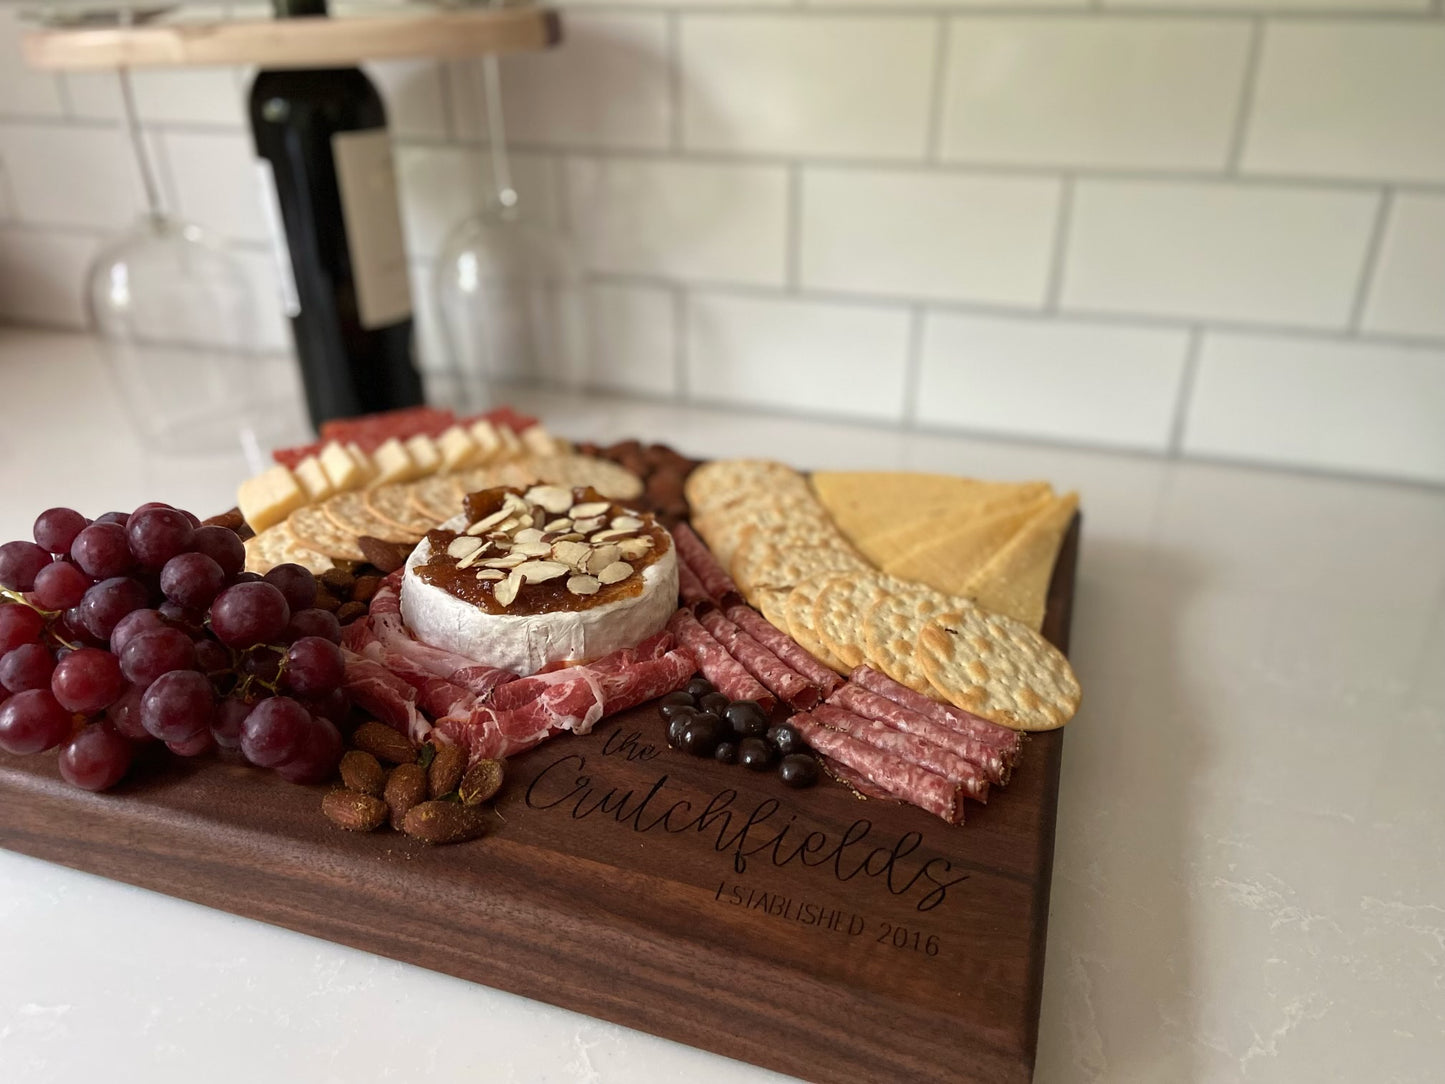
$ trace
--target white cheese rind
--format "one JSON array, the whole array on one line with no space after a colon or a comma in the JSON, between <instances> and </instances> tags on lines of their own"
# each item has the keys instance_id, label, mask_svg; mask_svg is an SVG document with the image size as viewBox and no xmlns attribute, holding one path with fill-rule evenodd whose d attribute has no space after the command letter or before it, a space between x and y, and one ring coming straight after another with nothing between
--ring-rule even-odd
<instances>
[{"instance_id":1,"label":"white cheese rind","mask_svg":"<svg viewBox=\"0 0 1445 1084\"><path fill-rule=\"evenodd\" d=\"M677 608L678 578L675 545L642 571L643 587L641 594L585 610L525 615L494 615L419 579L414 569L430 557L430 546L424 538L406 563L401 590L402 618L415 637L423 643L525 676L558 661L592 660L633 645L662 629ZM465 520L460 516L444 525L455 530Z\"/></svg>"}]
</instances>

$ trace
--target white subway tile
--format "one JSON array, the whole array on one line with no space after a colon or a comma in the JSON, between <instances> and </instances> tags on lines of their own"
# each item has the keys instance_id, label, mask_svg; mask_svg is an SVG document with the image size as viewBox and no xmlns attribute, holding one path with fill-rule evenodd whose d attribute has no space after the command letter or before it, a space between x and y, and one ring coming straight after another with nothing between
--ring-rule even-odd
<instances>
[{"instance_id":1,"label":"white subway tile","mask_svg":"<svg viewBox=\"0 0 1445 1084\"><path fill-rule=\"evenodd\" d=\"M980 317L932 312L927 317L917 397L916 418L927 425L1118 446L1161 452L1167 449L1188 343L1188 332L1037 319Z\"/></svg>"},{"instance_id":2,"label":"white subway tile","mask_svg":"<svg viewBox=\"0 0 1445 1084\"><path fill-rule=\"evenodd\" d=\"M203 132L168 130L156 136L163 145L178 215L230 240L264 242L269 240L255 153L250 134L239 132Z\"/></svg>"},{"instance_id":3,"label":"white subway tile","mask_svg":"<svg viewBox=\"0 0 1445 1084\"><path fill-rule=\"evenodd\" d=\"M494 203L495 190L489 157L477 150L458 146L398 146L395 151L404 233L408 252L416 259L434 259L452 233L466 218ZM510 155L514 186L520 197L519 208L526 217L551 226L557 221L554 175L550 158L529 154Z\"/></svg>"},{"instance_id":4,"label":"white subway tile","mask_svg":"<svg viewBox=\"0 0 1445 1084\"><path fill-rule=\"evenodd\" d=\"M1445 196L1403 192L1395 195L1362 321L1365 330L1401 334L1445 337Z\"/></svg>"},{"instance_id":5,"label":"white subway tile","mask_svg":"<svg viewBox=\"0 0 1445 1084\"><path fill-rule=\"evenodd\" d=\"M377 87L386 107L388 126L393 138L442 139L448 135L447 117L443 103L442 72L438 61L426 59L393 59L368 62L365 66L366 73Z\"/></svg>"},{"instance_id":6,"label":"white subway tile","mask_svg":"<svg viewBox=\"0 0 1445 1084\"><path fill-rule=\"evenodd\" d=\"M1187 419L1184 443L1186 452L1326 469L1384 474L1445 483L1445 351L1368 344L1211 333L1206 335Z\"/></svg>"},{"instance_id":7,"label":"white subway tile","mask_svg":"<svg viewBox=\"0 0 1445 1084\"><path fill-rule=\"evenodd\" d=\"M1318 22L1310 20L1272 23L1267 26L1242 166L1250 172L1304 176L1435 181L1445 179L1445 23L1413 21L1374 23L1360 21Z\"/></svg>"},{"instance_id":8,"label":"white subway tile","mask_svg":"<svg viewBox=\"0 0 1445 1084\"><path fill-rule=\"evenodd\" d=\"M561 45L551 51L502 57L504 119L509 140L531 144L646 149L665 147L669 143L672 118L666 16L661 13L568 13ZM464 138L482 139L487 137L482 63L478 60L449 66L458 133Z\"/></svg>"},{"instance_id":9,"label":"white subway tile","mask_svg":"<svg viewBox=\"0 0 1445 1084\"><path fill-rule=\"evenodd\" d=\"M100 244L96 238L82 235L0 227L0 319L78 329L87 327L88 317L84 295L87 272Z\"/></svg>"},{"instance_id":10,"label":"white subway tile","mask_svg":"<svg viewBox=\"0 0 1445 1084\"><path fill-rule=\"evenodd\" d=\"M1380 196L1372 193L1277 186L1080 180L1075 189L1062 301L1070 309L1337 328L1347 324Z\"/></svg>"},{"instance_id":11,"label":"white subway tile","mask_svg":"<svg viewBox=\"0 0 1445 1084\"><path fill-rule=\"evenodd\" d=\"M897 8L911 11L923 8L969 9L973 8L1006 9L1024 11L1039 9L1053 12L1061 10L1088 8L1092 0L800 0L806 7L817 9L865 7L872 9L886 9Z\"/></svg>"},{"instance_id":12,"label":"white subway tile","mask_svg":"<svg viewBox=\"0 0 1445 1084\"><path fill-rule=\"evenodd\" d=\"M0 125L0 166L10 193L13 214L25 223L117 229L129 225L143 205L137 171L127 142L120 130L26 124Z\"/></svg>"},{"instance_id":13,"label":"white subway tile","mask_svg":"<svg viewBox=\"0 0 1445 1084\"><path fill-rule=\"evenodd\" d=\"M1040 305L1045 299L1062 185L1057 180L902 171L812 168L803 170L800 279L805 287L943 299L967 299L1007 304Z\"/></svg>"},{"instance_id":14,"label":"white subway tile","mask_svg":"<svg viewBox=\"0 0 1445 1084\"><path fill-rule=\"evenodd\" d=\"M795 155L863 156L921 159L925 151L934 61L936 25L932 19L861 15L683 14L681 24L681 66L684 144L691 149Z\"/></svg>"},{"instance_id":15,"label":"white subway tile","mask_svg":"<svg viewBox=\"0 0 1445 1084\"><path fill-rule=\"evenodd\" d=\"M249 82L243 87L237 70L232 68L160 69L133 70L132 76L138 114L144 123L191 123L248 128L247 97Z\"/></svg>"},{"instance_id":16,"label":"white subway tile","mask_svg":"<svg viewBox=\"0 0 1445 1084\"><path fill-rule=\"evenodd\" d=\"M1244 81L1250 31L1244 20L1196 19L1140 19L1092 15L1054 18L957 18L951 21L941 149L946 159L1007 163L1129 168L1213 169L1224 166Z\"/></svg>"},{"instance_id":17,"label":"white subway tile","mask_svg":"<svg viewBox=\"0 0 1445 1084\"><path fill-rule=\"evenodd\" d=\"M592 386L652 397L669 397L677 392L675 307L673 291L664 288L631 284L595 283L589 291L591 356L587 383Z\"/></svg>"},{"instance_id":18,"label":"white subway tile","mask_svg":"<svg viewBox=\"0 0 1445 1084\"><path fill-rule=\"evenodd\" d=\"M70 116L81 120L117 120L123 117L119 79L115 71L74 71L61 73L60 77L65 83Z\"/></svg>"},{"instance_id":19,"label":"white subway tile","mask_svg":"<svg viewBox=\"0 0 1445 1084\"><path fill-rule=\"evenodd\" d=\"M0 6L0 116L60 116L64 112L58 79L52 72L35 70L27 66L21 54L20 40L27 27L19 16L20 9L14 5Z\"/></svg>"},{"instance_id":20,"label":"white subway tile","mask_svg":"<svg viewBox=\"0 0 1445 1084\"><path fill-rule=\"evenodd\" d=\"M1428 11L1433 0L1251 0L1247 4L1237 0L1102 0L1103 7L1121 9L1175 9L1241 11L1375 14Z\"/></svg>"},{"instance_id":21,"label":"white subway tile","mask_svg":"<svg viewBox=\"0 0 1445 1084\"><path fill-rule=\"evenodd\" d=\"M859 417L893 422L902 420L909 318L905 309L704 293L688 296L686 360L690 397L695 400L725 402L801 412Z\"/></svg>"},{"instance_id":22,"label":"white subway tile","mask_svg":"<svg viewBox=\"0 0 1445 1084\"><path fill-rule=\"evenodd\" d=\"M566 186L571 224L588 267L600 271L671 276L677 278L782 285L785 269L786 172L782 167L652 160L578 158L567 161Z\"/></svg>"}]
</instances>

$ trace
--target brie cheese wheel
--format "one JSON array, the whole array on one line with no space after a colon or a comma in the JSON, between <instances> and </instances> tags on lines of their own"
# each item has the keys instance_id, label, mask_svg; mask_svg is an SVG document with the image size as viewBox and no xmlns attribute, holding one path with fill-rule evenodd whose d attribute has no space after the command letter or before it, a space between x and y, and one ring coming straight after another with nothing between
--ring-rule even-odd
<instances>
[{"instance_id":1,"label":"brie cheese wheel","mask_svg":"<svg viewBox=\"0 0 1445 1084\"><path fill-rule=\"evenodd\" d=\"M490 613L420 579L415 570L432 556L429 542L424 538L406 562L400 594L402 620L419 641L522 676L532 675L551 663L589 661L637 644L662 629L678 607L678 576L675 544L670 544L666 553L643 569L641 594L581 610L512 615ZM448 530L463 530L467 521L463 514L442 525Z\"/></svg>"}]
</instances>

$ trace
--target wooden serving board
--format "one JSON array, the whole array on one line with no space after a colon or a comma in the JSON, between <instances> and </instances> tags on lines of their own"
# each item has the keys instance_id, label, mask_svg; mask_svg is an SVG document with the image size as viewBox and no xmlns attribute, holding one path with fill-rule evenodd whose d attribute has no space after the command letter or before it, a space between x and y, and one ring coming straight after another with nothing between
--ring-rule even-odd
<instances>
[{"instance_id":1,"label":"wooden serving board","mask_svg":"<svg viewBox=\"0 0 1445 1084\"><path fill-rule=\"evenodd\" d=\"M511 761L494 834L473 843L429 849L394 833L346 835L321 818L318 788L303 788L238 764L168 759L164 768L101 796L71 788L58 779L54 756L0 759L0 846L513 992L812 1080L853 1084L929 1080L1013 1082L1031 1079L1037 1034L1063 731L1033 737L1012 783L955 829L912 807L857 799L832 782L797 792L766 775L690 757L666 746L661 716L646 706L603 722L591 736L563 736ZM1079 529L1077 519L1063 545L1051 585L1045 634L1067 650Z\"/></svg>"}]
</instances>

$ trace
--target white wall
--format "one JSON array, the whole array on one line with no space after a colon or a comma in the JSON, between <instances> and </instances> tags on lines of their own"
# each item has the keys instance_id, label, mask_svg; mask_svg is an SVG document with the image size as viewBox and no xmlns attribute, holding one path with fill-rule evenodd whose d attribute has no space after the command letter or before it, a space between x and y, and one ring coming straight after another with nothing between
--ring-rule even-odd
<instances>
[{"instance_id":1,"label":"white wall","mask_svg":"<svg viewBox=\"0 0 1445 1084\"><path fill-rule=\"evenodd\" d=\"M591 275L605 385L651 394L1171 453L1232 457L1445 482L1445 23L1438 0L831 0L662 0L658 4L590 2L566 8L562 49L504 61L508 116L523 196L571 229ZM138 210L138 190L117 123L115 77L32 74L16 61L14 9L0 7L0 318L79 326L78 279L97 242ZM214 70L138 74L139 103L175 207L241 245L262 289L274 290L241 103L248 72ZM392 108L418 293L447 229L482 199L486 143L475 65L391 61L370 66ZM265 331L275 345L286 341L279 317Z\"/></svg>"}]
</instances>

